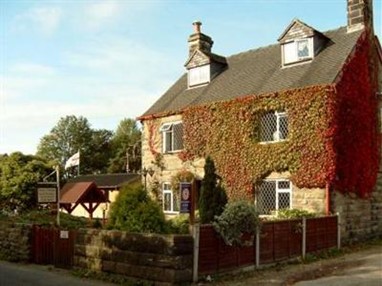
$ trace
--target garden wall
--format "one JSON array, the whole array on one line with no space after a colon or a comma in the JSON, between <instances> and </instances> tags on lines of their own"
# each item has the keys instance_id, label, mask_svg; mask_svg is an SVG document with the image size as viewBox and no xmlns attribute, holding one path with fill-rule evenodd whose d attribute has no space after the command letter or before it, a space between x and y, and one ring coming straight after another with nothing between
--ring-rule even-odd
<instances>
[{"instance_id":1,"label":"garden wall","mask_svg":"<svg viewBox=\"0 0 382 286\"><path fill-rule=\"evenodd\" d=\"M0 223L0 259L9 261L14 262L27 262L31 260L31 243L32 229L32 225L15 223Z\"/></svg>"},{"instance_id":2,"label":"garden wall","mask_svg":"<svg viewBox=\"0 0 382 286\"><path fill-rule=\"evenodd\" d=\"M262 224L259 236L258 254L257 255L256 237L253 238L253 245L238 247L226 245L220 236L216 233L211 225L202 225L200 229L198 270L200 275L214 274L237 269L243 267L252 267L280 262L303 255L306 253L312 253L338 246L338 229L336 216L331 216L327 217L315 218L306 219L305 236L305 243L303 232L303 219L267 222Z\"/></svg>"},{"instance_id":3,"label":"garden wall","mask_svg":"<svg viewBox=\"0 0 382 286\"><path fill-rule=\"evenodd\" d=\"M175 285L184 282L192 281L193 250L193 238L188 235L164 235L136 234L119 231L112 231L89 229L82 229L78 231L74 248L74 266L82 268L87 268L96 271L100 271L128 276L142 280L156 281L156 285Z\"/></svg>"},{"instance_id":4,"label":"garden wall","mask_svg":"<svg viewBox=\"0 0 382 286\"><path fill-rule=\"evenodd\" d=\"M370 198L359 198L356 194L350 193L346 194L342 194L338 192L333 192L331 198L334 212L338 212L341 217L341 237L344 242L349 243L382 237L382 173L379 172L375 191L371 193Z\"/></svg>"}]
</instances>

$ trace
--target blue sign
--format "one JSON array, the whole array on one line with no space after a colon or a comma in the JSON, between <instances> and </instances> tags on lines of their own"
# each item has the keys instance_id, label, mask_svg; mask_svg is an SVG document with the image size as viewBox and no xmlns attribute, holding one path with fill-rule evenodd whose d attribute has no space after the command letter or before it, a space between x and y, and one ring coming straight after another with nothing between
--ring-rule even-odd
<instances>
[{"instance_id":1,"label":"blue sign","mask_svg":"<svg viewBox=\"0 0 382 286\"><path fill-rule=\"evenodd\" d=\"M186 182L182 182L181 184L180 182L180 191L181 195L180 208L180 213L190 213L191 211L191 183Z\"/></svg>"}]
</instances>

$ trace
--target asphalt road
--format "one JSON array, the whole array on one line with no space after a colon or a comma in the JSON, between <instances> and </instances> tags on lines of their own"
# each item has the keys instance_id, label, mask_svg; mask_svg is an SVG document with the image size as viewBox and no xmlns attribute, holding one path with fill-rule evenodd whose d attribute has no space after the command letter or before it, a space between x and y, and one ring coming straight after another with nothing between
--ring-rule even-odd
<instances>
[{"instance_id":1,"label":"asphalt road","mask_svg":"<svg viewBox=\"0 0 382 286\"><path fill-rule=\"evenodd\" d=\"M364 286L382 286L382 244L372 246L340 256L328 259L323 259L318 261L305 264L295 264L277 265L268 269L258 270L227 277L213 282L213 285L224 286L246 286L250 285L263 286ZM207 285L211 283L201 283L198 285Z\"/></svg>"},{"instance_id":2,"label":"asphalt road","mask_svg":"<svg viewBox=\"0 0 382 286\"><path fill-rule=\"evenodd\" d=\"M300 286L321 286L325 285L336 286L361 286L365 285L370 286L382 286L382 248L376 248L377 252L373 253L367 253L362 257L356 257L354 260L355 263L343 269L340 267L332 272L330 276L308 281L302 281L293 285Z\"/></svg>"},{"instance_id":3,"label":"asphalt road","mask_svg":"<svg viewBox=\"0 0 382 286\"><path fill-rule=\"evenodd\" d=\"M82 279L71 275L68 271L62 270L53 270L47 266L16 264L0 261L0 286L69 286L102 286L116 285L88 279Z\"/></svg>"}]
</instances>

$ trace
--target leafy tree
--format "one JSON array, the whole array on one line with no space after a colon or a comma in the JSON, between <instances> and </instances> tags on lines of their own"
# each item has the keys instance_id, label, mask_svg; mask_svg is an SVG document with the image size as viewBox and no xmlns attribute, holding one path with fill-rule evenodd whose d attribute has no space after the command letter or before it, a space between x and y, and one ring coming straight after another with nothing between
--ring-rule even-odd
<instances>
[{"instance_id":1,"label":"leafy tree","mask_svg":"<svg viewBox=\"0 0 382 286\"><path fill-rule=\"evenodd\" d=\"M93 154L87 158L91 167L91 173L107 173L107 165L112 155L112 148L111 139L113 135L112 131L104 129L98 130L93 130L92 134L91 145L89 146L90 154Z\"/></svg>"},{"instance_id":2,"label":"leafy tree","mask_svg":"<svg viewBox=\"0 0 382 286\"><path fill-rule=\"evenodd\" d=\"M141 133L137 125L137 122L133 119L125 118L120 122L112 139L112 145L113 153L112 158L110 161L108 171L112 173L126 172L126 165L127 159L129 164L129 171L135 172L140 170L141 166Z\"/></svg>"},{"instance_id":3,"label":"leafy tree","mask_svg":"<svg viewBox=\"0 0 382 286\"><path fill-rule=\"evenodd\" d=\"M215 216L217 216L221 214L227 202L227 197L225 191L222 186L218 182L218 176L217 176L214 162L209 156L206 158L206 162L204 168L205 175L202 181L201 192L199 202L199 210L201 223L209 223L213 221Z\"/></svg>"},{"instance_id":4,"label":"leafy tree","mask_svg":"<svg viewBox=\"0 0 382 286\"><path fill-rule=\"evenodd\" d=\"M70 116L62 117L52 129L49 134L42 137L38 146L37 156L38 155L49 160L53 160L63 166L68 158L80 150L80 168L81 173L97 173L105 171L110 154L110 142L112 134L109 130L92 130L87 119L81 116L77 117L72 115Z\"/></svg>"},{"instance_id":5,"label":"leafy tree","mask_svg":"<svg viewBox=\"0 0 382 286\"><path fill-rule=\"evenodd\" d=\"M18 151L9 155L4 155L0 156L0 209L8 211L11 211L17 208L18 210L22 211L26 209L37 207L36 193L37 187L37 182L41 181L42 179L52 171L52 167L44 160L38 156L28 155L24 155Z\"/></svg>"},{"instance_id":6,"label":"leafy tree","mask_svg":"<svg viewBox=\"0 0 382 286\"><path fill-rule=\"evenodd\" d=\"M153 201L148 195L141 184L139 183L127 186L121 190L115 202L111 205L109 227L112 228L134 232L162 233L166 231L167 226L163 212L157 202Z\"/></svg>"}]
</instances>

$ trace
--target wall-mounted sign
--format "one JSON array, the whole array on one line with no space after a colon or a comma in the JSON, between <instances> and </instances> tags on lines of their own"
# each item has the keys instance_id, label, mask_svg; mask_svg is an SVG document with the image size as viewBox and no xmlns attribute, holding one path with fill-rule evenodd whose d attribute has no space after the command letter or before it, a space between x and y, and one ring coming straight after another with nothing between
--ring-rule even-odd
<instances>
[{"instance_id":1,"label":"wall-mounted sign","mask_svg":"<svg viewBox=\"0 0 382 286\"><path fill-rule=\"evenodd\" d=\"M68 239L69 237L69 231L65 230L60 230L60 238L63 239Z\"/></svg>"},{"instance_id":2,"label":"wall-mounted sign","mask_svg":"<svg viewBox=\"0 0 382 286\"><path fill-rule=\"evenodd\" d=\"M38 183L37 194L38 203L56 203L57 201L57 185L56 183L40 182L42 183Z\"/></svg>"},{"instance_id":3,"label":"wall-mounted sign","mask_svg":"<svg viewBox=\"0 0 382 286\"><path fill-rule=\"evenodd\" d=\"M180 193L181 197L180 206L180 213L190 213L191 211L191 183L186 182L182 182L181 184L180 182Z\"/></svg>"}]
</instances>

